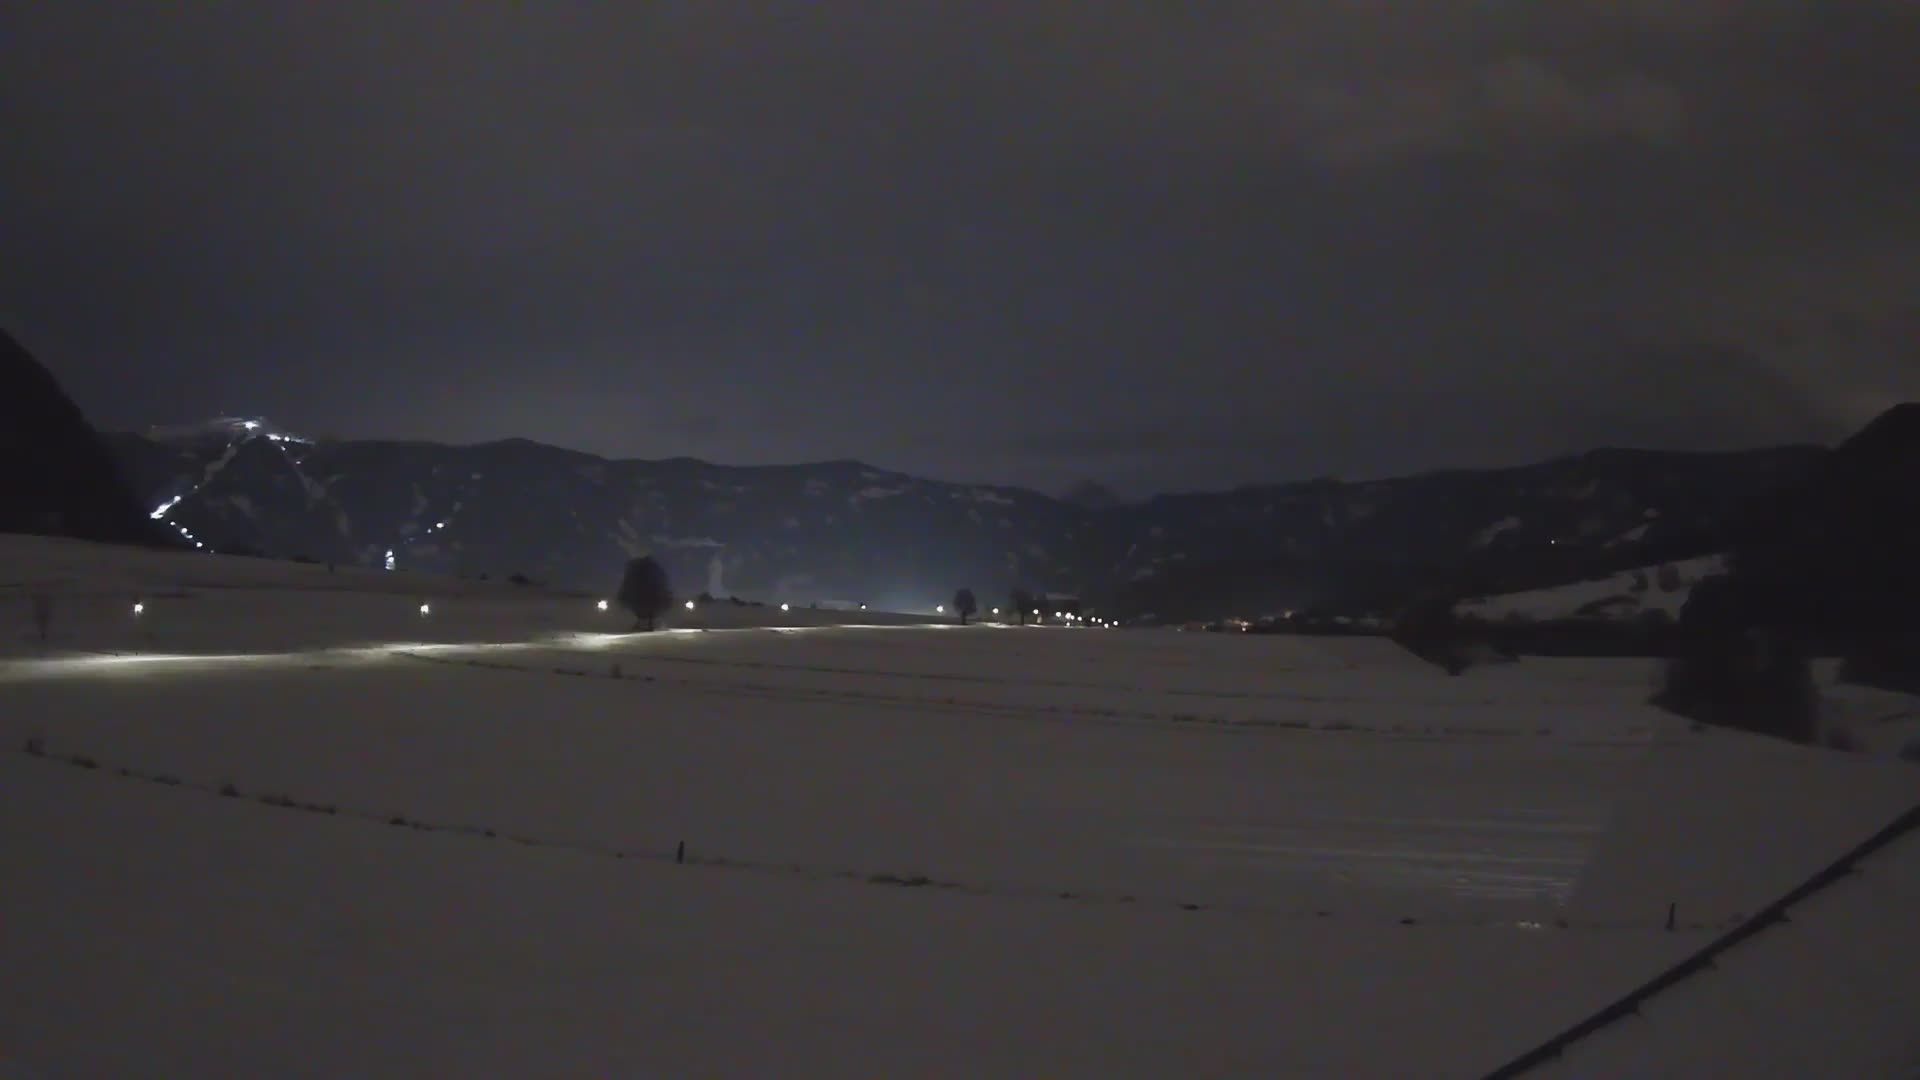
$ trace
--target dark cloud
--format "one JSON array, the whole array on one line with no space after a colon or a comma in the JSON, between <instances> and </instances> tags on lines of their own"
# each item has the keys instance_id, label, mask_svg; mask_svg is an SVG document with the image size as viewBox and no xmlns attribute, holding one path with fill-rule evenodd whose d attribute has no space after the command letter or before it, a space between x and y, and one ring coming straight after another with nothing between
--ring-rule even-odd
<instances>
[{"instance_id":1,"label":"dark cloud","mask_svg":"<svg viewBox=\"0 0 1920 1080\"><path fill-rule=\"evenodd\" d=\"M471 439L520 434L609 453L766 461L855 456L902 468L1052 487L1093 474L1132 490L1529 458L1583 444L1659 441L1677 445L1820 437L1920 388L1911 353L1920 139L1909 65L1920 52L1920 9L1904 0L1565 0L1556 4L1342 0L1090 5L1014 0L636 5L340 2L323 4L32 6L6 16L0 141L0 313L107 423L127 425L238 410L331 432ZM1742 403L1752 386L1771 387L1765 409Z\"/></svg>"}]
</instances>

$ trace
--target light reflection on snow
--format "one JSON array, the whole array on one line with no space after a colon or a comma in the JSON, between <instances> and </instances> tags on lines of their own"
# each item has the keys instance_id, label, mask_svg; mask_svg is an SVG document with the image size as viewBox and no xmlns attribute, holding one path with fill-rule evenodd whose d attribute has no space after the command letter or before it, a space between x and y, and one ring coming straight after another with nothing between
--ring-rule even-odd
<instances>
[{"instance_id":1,"label":"light reflection on snow","mask_svg":"<svg viewBox=\"0 0 1920 1080\"><path fill-rule=\"evenodd\" d=\"M938 624L824 624L799 626L675 627L625 633L591 632L552 633L531 639L504 641L396 641L248 653L229 652L211 653L152 652L96 653L34 658L0 659L0 681L172 668L255 667L339 660L373 661L416 655L476 655L535 650L581 650L602 651L623 646L643 646L650 641L686 640L696 635L734 635L769 633L785 636L834 631L871 631L944 630L958 627Z\"/></svg>"}]
</instances>

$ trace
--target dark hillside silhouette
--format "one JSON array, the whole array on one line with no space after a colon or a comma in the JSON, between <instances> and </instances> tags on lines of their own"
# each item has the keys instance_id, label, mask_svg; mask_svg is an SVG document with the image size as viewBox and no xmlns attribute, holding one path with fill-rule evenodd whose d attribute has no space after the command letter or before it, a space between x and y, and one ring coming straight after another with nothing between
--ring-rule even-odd
<instances>
[{"instance_id":1,"label":"dark hillside silhouette","mask_svg":"<svg viewBox=\"0 0 1920 1080\"><path fill-rule=\"evenodd\" d=\"M94 430L51 375L25 348L0 330L0 531L67 536L97 541L159 545L172 543L165 530L155 525L127 486L116 462Z\"/></svg>"}]
</instances>

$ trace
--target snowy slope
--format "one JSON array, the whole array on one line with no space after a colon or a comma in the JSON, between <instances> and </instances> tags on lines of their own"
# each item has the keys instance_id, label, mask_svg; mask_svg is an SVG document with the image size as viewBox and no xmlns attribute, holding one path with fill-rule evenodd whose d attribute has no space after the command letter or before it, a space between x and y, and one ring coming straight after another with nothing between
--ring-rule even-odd
<instances>
[{"instance_id":1,"label":"snowy slope","mask_svg":"<svg viewBox=\"0 0 1920 1080\"><path fill-rule=\"evenodd\" d=\"M1466 600L1456 607L1460 615L1494 621L1518 618L1537 621L1578 618L1633 620L1655 611L1677 619L1693 584L1705 578L1725 571L1725 561L1720 555L1637 568L1602 578L1555 587ZM1664 567L1670 568L1669 587L1662 581Z\"/></svg>"},{"instance_id":2,"label":"snowy slope","mask_svg":"<svg viewBox=\"0 0 1920 1080\"><path fill-rule=\"evenodd\" d=\"M468 582L184 555L119 559L114 549L6 539L0 548L0 816L0 1044L10 1060L49 1076L310 1075L1477 1075L1568 1027L1700 946L1920 796L1920 768L1717 733L1695 733L1642 704L1650 665L1631 661L1530 661L1448 678L1383 641L951 625L867 613L712 607L668 633L622 634L584 597ZM22 634L27 590L50 589L75 616L46 648ZM1862 1052L1897 1052L1902 1032L1861 1024ZM158 598L137 620L117 600L132 590ZM1915 968L1885 976L1911 996ZM1360 1019L1394 1016L1392 1039Z\"/></svg>"}]
</instances>

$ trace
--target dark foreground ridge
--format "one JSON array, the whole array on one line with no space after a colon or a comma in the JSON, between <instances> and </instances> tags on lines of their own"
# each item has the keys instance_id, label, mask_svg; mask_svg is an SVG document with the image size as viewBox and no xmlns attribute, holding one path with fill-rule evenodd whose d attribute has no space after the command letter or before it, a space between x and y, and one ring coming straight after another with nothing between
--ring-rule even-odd
<instances>
[{"instance_id":1,"label":"dark foreground ridge","mask_svg":"<svg viewBox=\"0 0 1920 1080\"><path fill-rule=\"evenodd\" d=\"M166 541L134 497L113 455L50 373L20 343L0 329L0 533L32 533L117 543L158 544Z\"/></svg>"}]
</instances>

